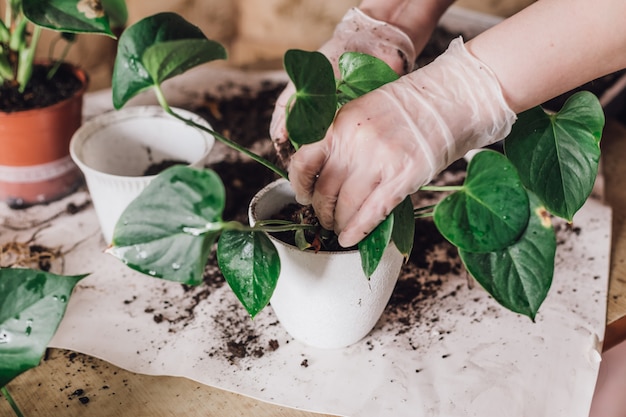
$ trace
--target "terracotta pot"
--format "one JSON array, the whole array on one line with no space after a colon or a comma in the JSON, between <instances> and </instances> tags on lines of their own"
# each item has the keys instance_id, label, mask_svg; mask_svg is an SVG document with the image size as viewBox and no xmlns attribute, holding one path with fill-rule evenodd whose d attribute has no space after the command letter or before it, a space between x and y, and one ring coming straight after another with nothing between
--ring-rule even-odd
<instances>
[{"instance_id":1,"label":"terracotta pot","mask_svg":"<svg viewBox=\"0 0 626 417\"><path fill-rule=\"evenodd\" d=\"M6 202L13 207L23 207L35 204L49 202L63 197L74 191L83 182L79 171L69 156L69 143L73 133L81 126L83 97L88 84L87 74L81 69L72 67L74 73L84 84L72 97L48 107L8 113L0 111L0 201Z\"/></svg>"},{"instance_id":2,"label":"terracotta pot","mask_svg":"<svg viewBox=\"0 0 626 417\"><path fill-rule=\"evenodd\" d=\"M120 110L104 113L89 120L75 132L70 144L70 155L83 173L99 220L104 239L107 244L111 243L117 221L130 202L137 197L156 175L145 175L146 171L152 166L175 161L183 161L194 167L203 167L214 143L213 136L187 124L165 112L160 106L131 106ZM210 127L204 119L194 113L181 109L173 108L177 113L194 122Z\"/></svg>"},{"instance_id":3,"label":"terracotta pot","mask_svg":"<svg viewBox=\"0 0 626 417\"><path fill-rule=\"evenodd\" d=\"M320 348L341 348L359 341L371 331L381 316L390 298L400 273L403 257L393 243L388 246L378 267L369 281L362 270L359 251L323 252L303 251L270 236L278 251L282 265L277 286L269 303L281 324L294 338L308 345ZM249 207L250 223L254 224L257 219L268 219L286 205L296 201L289 181L279 180L272 183L255 195Z\"/></svg>"}]
</instances>

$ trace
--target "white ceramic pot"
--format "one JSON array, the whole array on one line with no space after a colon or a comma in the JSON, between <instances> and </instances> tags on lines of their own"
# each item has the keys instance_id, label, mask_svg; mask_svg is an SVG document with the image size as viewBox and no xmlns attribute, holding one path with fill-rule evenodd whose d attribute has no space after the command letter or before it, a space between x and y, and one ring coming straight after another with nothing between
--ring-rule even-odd
<instances>
[{"instance_id":1,"label":"white ceramic pot","mask_svg":"<svg viewBox=\"0 0 626 417\"><path fill-rule=\"evenodd\" d=\"M370 332L377 322L390 298L401 269L403 257L393 243L387 248L379 265L372 277L368 280L363 273L358 250L339 252L321 252L303 251L270 236L280 254L281 270L277 286L270 303L279 321L294 338L308 345L321 348L341 348L359 341ZM286 205L296 201L289 181L277 180L260 191L252 200L249 211L250 221L253 225L257 219L268 219Z\"/></svg>"},{"instance_id":2,"label":"white ceramic pot","mask_svg":"<svg viewBox=\"0 0 626 417\"><path fill-rule=\"evenodd\" d=\"M184 161L193 166L203 166L214 142L213 136L196 128L190 126L168 114L159 106L138 106L110 112L97 116L82 125L73 136L70 145L71 157L83 173L99 220L103 236L107 244L111 243L114 227L121 214L131 201L145 188L156 175L145 175L146 170L151 166L165 161ZM180 109L173 109L179 114L197 123L209 126L205 120L196 114Z\"/></svg>"}]
</instances>

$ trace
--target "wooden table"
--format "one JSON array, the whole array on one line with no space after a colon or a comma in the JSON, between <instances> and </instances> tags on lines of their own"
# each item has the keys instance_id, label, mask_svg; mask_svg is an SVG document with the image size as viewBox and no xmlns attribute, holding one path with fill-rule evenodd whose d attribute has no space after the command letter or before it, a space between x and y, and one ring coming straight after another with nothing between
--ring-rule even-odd
<instances>
[{"instance_id":1,"label":"wooden table","mask_svg":"<svg viewBox=\"0 0 626 417\"><path fill-rule=\"evenodd\" d=\"M273 417L311 417L323 415L284 408L251 399L240 395L209 387L184 378L160 376L145 376L126 371L101 360L66 350L50 349L47 356L40 366L21 375L9 384L8 388L26 416L92 416L96 417L135 416L163 417L168 416L209 416L232 417L238 416ZM626 152L626 127L610 120L606 126L603 142L603 167L607 203L613 207L613 234L607 319L607 327L604 348L608 349L626 338L626 165L621 161ZM11 416L11 411L6 401L0 401L0 416Z\"/></svg>"},{"instance_id":2,"label":"wooden table","mask_svg":"<svg viewBox=\"0 0 626 417\"><path fill-rule=\"evenodd\" d=\"M604 344L605 350L626 339L626 164L623 159L626 154L626 127L616 122L609 120L605 128L602 143L602 165L605 181L605 191L606 201L612 208L612 243L608 302L607 309L607 325Z\"/></svg>"}]
</instances>

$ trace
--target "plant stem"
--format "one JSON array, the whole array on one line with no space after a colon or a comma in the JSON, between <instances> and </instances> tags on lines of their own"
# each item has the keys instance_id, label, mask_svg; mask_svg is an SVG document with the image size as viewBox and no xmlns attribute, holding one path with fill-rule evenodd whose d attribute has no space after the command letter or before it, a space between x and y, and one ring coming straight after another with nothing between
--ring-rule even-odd
<instances>
[{"instance_id":1,"label":"plant stem","mask_svg":"<svg viewBox=\"0 0 626 417\"><path fill-rule=\"evenodd\" d=\"M262 220L256 222L255 226L250 226L234 221L223 223L223 230L253 231L257 232L261 231L270 233L301 230L315 230L318 226L307 224L300 224L276 220Z\"/></svg>"},{"instance_id":2,"label":"plant stem","mask_svg":"<svg viewBox=\"0 0 626 417\"><path fill-rule=\"evenodd\" d=\"M264 158L245 148L215 131L205 126L196 123L179 115L171 109L165 98L163 92L159 86L154 86L159 103L166 112L189 125L209 133L221 142L235 150L244 154L272 171L284 179L288 179L288 173Z\"/></svg>"},{"instance_id":3,"label":"plant stem","mask_svg":"<svg viewBox=\"0 0 626 417\"><path fill-rule=\"evenodd\" d=\"M65 60L70 49L74 42L67 40L62 53L57 60L53 58L52 50L50 53L50 60L54 62L54 65L50 69L47 74L47 80L51 80L57 72L60 67ZM51 50L53 47L51 44Z\"/></svg>"},{"instance_id":4,"label":"plant stem","mask_svg":"<svg viewBox=\"0 0 626 417\"><path fill-rule=\"evenodd\" d=\"M301 230L314 230L320 226L310 225L312 224L300 224L279 220L259 220L253 227L236 221L216 222L207 223L204 227L187 227L183 228L183 232L196 236L212 232L214 233L226 231L259 232L266 232L270 233Z\"/></svg>"},{"instance_id":5,"label":"plant stem","mask_svg":"<svg viewBox=\"0 0 626 417\"><path fill-rule=\"evenodd\" d=\"M434 210L433 210L436 205L429 205L427 206L415 208L413 210L413 215L414 219L421 218L432 217L434 213Z\"/></svg>"},{"instance_id":6,"label":"plant stem","mask_svg":"<svg viewBox=\"0 0 626 417\"><path fill-rule=\"evenodd\" d=\"M2 394L6 399L10 405L17 417L24 417L23 413L21 411L13 399L8 390L6 387L2 387L1 389L0 387L0 391Z\"/></svg>"},{"instance_id":7,"label":"plant stem","mask_svg":"<svg viewBox=\"0 0 626 417\"><path fill-rule=\"evenodd\" d=\"M464 186L429 186L428 185L420 187L420 190L425 191L434 191L441 192L454 191L458 191L464 189Z\"/></svg>"},{"instance_id":8,"label":"plant stem","mask_svg":"<svg viewBox=\"0 0 626 417\"><path fill-rule=\"evenodd\" d=\"M429 205L427 206L414 208L413 211L415 213L424 212L428 210L432 210L436 205Z\"/></svg>"},{"instance_id":9,"label":"plant stem","mask_svg":"<svg viewBox=\"0 0 626 417\"><path fill-rule=\"evenodd\" d=\"M435 212L427 212L425 213L414 213L414 219L423 218L433 217L434 213Z\"/></svg>"}]
</instances>

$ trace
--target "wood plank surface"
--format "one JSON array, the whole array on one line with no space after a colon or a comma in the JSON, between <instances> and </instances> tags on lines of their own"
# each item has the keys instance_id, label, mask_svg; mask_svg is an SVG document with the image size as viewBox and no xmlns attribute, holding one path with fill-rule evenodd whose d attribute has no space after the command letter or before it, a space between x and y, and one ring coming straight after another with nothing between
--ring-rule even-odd
<instances>
[{"instance_id":1,"label":"wood plank surface","mask_svg":"<svg viewBox=\"0 0 626 417\"><path fill-rule=\"evenodd\" d=\"M40 366L24 373L10 383L7 388L26 417L164 417L300 417L331 417L326 415L311 413L273 405L204 385L185 378L161 376L149 376L132 373L119 368L105 361L67 350L49 349L47 356ZM14 415L5 399L0 397L0 416L7 417Z\"/></svg>"},{"instance_id":2,"label":"wood plank surface","mask_svg":"<svg viewBox=\"0 0 626 417\"><path fill-rule=\"evenodd\" d=\"M626 165L625 161L626 155L626 127L613 120L608 120L606 125L601 144L602 148L602 168L604 176L606 201L612 208L612 236L611 259L607 313L607 326L604 345L605 350L626 339Z\"/></svg>"}]
</instances>

